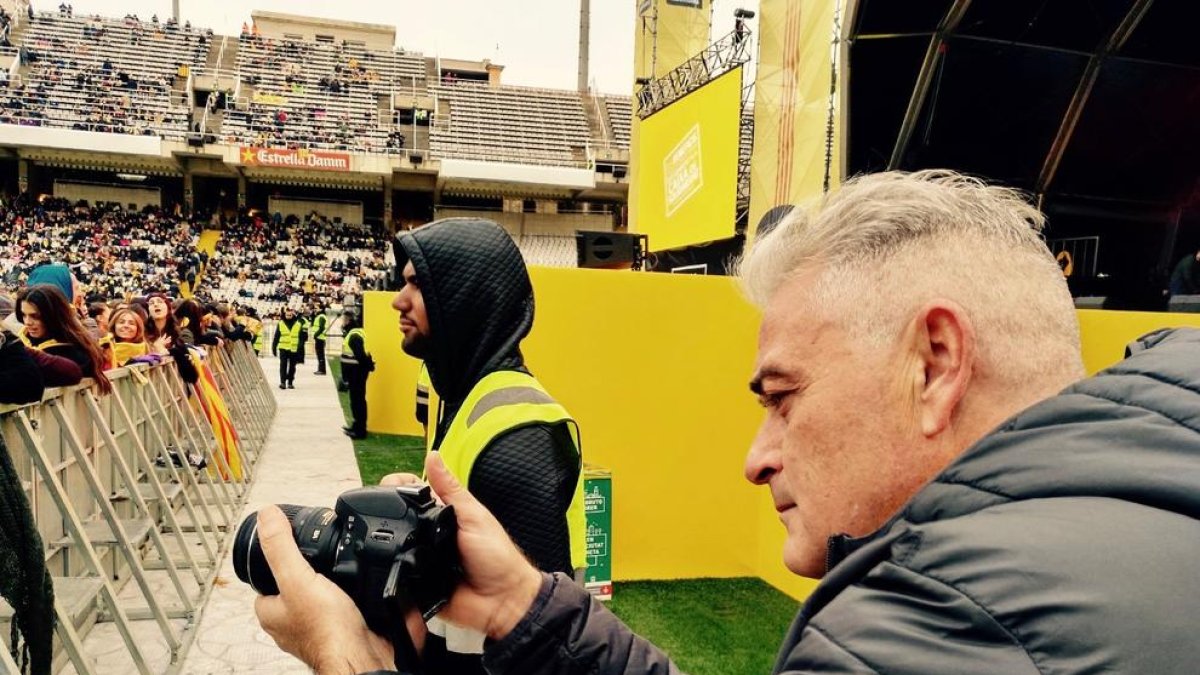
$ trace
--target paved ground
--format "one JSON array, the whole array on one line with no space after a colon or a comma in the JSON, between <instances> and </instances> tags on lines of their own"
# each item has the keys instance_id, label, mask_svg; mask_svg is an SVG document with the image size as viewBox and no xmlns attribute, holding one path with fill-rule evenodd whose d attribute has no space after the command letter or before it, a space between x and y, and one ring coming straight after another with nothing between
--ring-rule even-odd
<instances>
[{"instance_id":1,"label":"paved ground","mask_svg":"<svg viewBox=\"0 0 1200 675\"><path fill-rule=\"evenodd\" d=\"M251 490L249 504L236 522L266 503L293 503L332 506L338 494L361 484L351 441L340 432L344 419L331 378L314 376L312 360L298 368L295 390L272 390L280 404ZM254 591L237 579L227 552L217 580L178 672L193 674L247 673L251 674L310 673L303 664L279 650L259 626L253 612ZM113 623L101 623L91 630L84 643L86 655L97 675L135 673L131 659ZM153 621L135 621L132 629L153 673L170 671L169 652L160 629ZM164 574L153 574L153 584L163 592L154 594L168 604L175 595ZM278 364L273 358L261 360L269 382L278 384ZM138 593L135 584L129 583L121 595L132 597ZM184 620L174 620L176 630L183 628ZM74 668L67 664L64 673L74 673ZM195 582L189 580L189 593Z\"/></svg>"},{"instance_id":2,"label":"paved ground","mask_svg":"<svg viewBox=\"0 0 1200 675\"><path fill-rule=\"evenodd\" d=\"M272 428L243 517L268 503L294 503L332 507L338 495L346 490L362 485L351 441L340 430L345 421L331 378L312 375L312 358L298 368L294 390L273 389L279 403L277 416ZM253 612L254 592L235 578L230 557L226 556L218 582L207 605L194 643L185 658L181 672L199 674L234 673L308 673L308 669L295 659L280 651L258 625ZM269 358L261 360L269 382L278 385L277 362Z\"/></svg>"}]
</instances>

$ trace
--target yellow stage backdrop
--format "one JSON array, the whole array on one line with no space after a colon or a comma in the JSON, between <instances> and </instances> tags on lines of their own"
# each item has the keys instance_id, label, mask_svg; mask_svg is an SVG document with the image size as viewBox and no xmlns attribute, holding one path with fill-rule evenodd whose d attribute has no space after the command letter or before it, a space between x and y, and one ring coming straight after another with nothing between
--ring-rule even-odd
<instances>
[{"instance_id":1,"label":"yellow stage backdrop","mask_svg":"<svg viewBox=\"0 0 1200 675\"><path fill-rule=\"evenodd\" d=\"M755 120L751 175L751 201L748 237L753 238L755 228L764 214L776 205L805 203L821 196L824 187L827 128L829 117L832 51L835 32L834 9L844 0L760 0L759 59L756 76L754 114ZM832 154L831 187L837 187L841 177L841 144L842 110L836 110ZM840 77L842 87L847 78Z\"/></svg>"},{"instance_id":2,"label":"yellow stage backdrop","mask_svg":"<svg viewBox=\"0 0 1200 675\"><path fill-rule=\"evenodd\" d=\"M711 9L703 2L670 2L666 0L624 0L635 3L636 9L635 25L634 78L656 78L661 77L700 52L710 44ZM637 207L640 198L638 153L640 145L641 132L635 104L634 114L631 121L630 158L629 231L639 232Z\"/></svg>"},{"instance_id":3,"label":"yellow stage backdrop","mask_svg":"<svg viewBox=\"0 0 1200 675\"><path fill-rule=\"evenodd\" d=\"M641 123L642 135L638 153L639 175L638 232L649 236L650 249L656 251L731 237L735 216L742 73L740 66L659 111Z\"/></svg>"},{"instance_id":4,"label":"yellow stage backdrop","mask_svg":"<svg viewBox=\"0 0 1200 675\"><path fill-rule=\"evenodd\" d=\"M747 389L755 352L758 313L741 298L730 278L534 268L531 272L537 301L536 326L524 345L530 369L580 421L586 460L612 469L614 493L614 575L617 580L741 576L758 576L798 599L807 595L814 583L788 573L779 559L784 535L766 490L753 487L742 478L742 461L762 414ZM413 417L416 362L399 352L400 336L388 293L372 292L365 295L367 340L378 365L368 385L372 432L420 434ZM1085 360L1090 374L1123 358L1124 345L1140 335L1163 326L1200 326L1199 315L1081 311Z\"/></svg>"}]
</instances>

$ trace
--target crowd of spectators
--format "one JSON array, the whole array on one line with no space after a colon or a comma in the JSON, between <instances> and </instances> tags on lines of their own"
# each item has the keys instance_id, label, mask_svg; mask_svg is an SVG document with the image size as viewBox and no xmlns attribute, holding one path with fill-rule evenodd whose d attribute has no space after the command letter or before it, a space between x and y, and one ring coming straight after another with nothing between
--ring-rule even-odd
<instances>
[{"instance_id":1,"label":"crowd of spectators","mask_svg":"<svg viewBox=\"0 0 1200 675\"><path fill-rule=\"evenodd\" d=\"M382 228L336 223L314 212L304 219L277 213L269 218L247 216L227 225L201 285L203 292L217 299L254 306L266 317L278 317L284 307L301 308L315 303L327 307L342 304L345 297L384 286L389 268L387 238Z\"/></svg>"},{"instance_id":2,"label":"crowd of spectators","mask_svg":"<svg viewBox=\"0 0 1200 675\"><path fill-rule=\"evenodd\" d=\"M170 131L181 132L187 114L181 109L172 115L172 91L178 88L177 76L187 72L188 64L202 57L212 33L193 30L189 22L182 27L172 19L160 24L155 17L148 23L129 13L120 21L98 17L75 18L68 5L62 5L58 16L48 14L32 15L30 26L16 54L24 70L10 82L6 70L0 80L0 122L36 126L62 126L78 130L145 135L170 135ZM170 46L174 53L146 59L142 44L148 34ZM0 47L6 46L8 28L0 28Z\"/></svg>"},{"instance_id":3,"label":"crowd of spectators","mask_svg":"<svg viewBox=\"0 0 1200 675\"><path fill-rule=\"evenodd\" d=\"M0 404L27 403L40 400L46 387L69 386L89 377L103 394L112 390L106 371L137 363L157 363L170 355L185 383L196 383L199 376L197 361L205 356L202 347L218 346L231 339L257 343L263 327L253 310L190 298L174 299L161 291L125 298L109 298L93 293L91 302L84 301L84 285L64 263L45 263L34 268L15 296L0 291Z\"/></svg>"},{"instance_id":4,"label":"crowd of spectators","mask_svg":"<svg viewBox=\"0 0 1200 675\"><path fill-rule=\"evenodd\" d=\"M236 123L226 130L227 142L249 142L255 145L292 148L313 147L362 152L398 151L404 146L402 137L380 131L377 107L372 99L361 97L380 82L380 74L374 63L376 56L370 51L351 52L346 44L334 45L261 37L255 27L244 26L240 38L239 57L245 83L255 90L246 106L226 111L226 119ZM318 56L317 50L333 51L331 69Z\"/></svg>"},{"instance_id":5,"label":"crowd of spectators","mask_svg":"<svg viewBox=\"0 0 1200 675\"><path fill-rule=\"evenodd\" d=\"M149 291L176 292L181 282L194 282L204 262L205 255L196 251L197 229L177 213L153 207L130 211L117 204L74 203L55 197L31 198L27 193L0 204L0 274L6 287L15 289L23 285L34 268L50 261L67 263L88 293L108 299L127 297Z\"/></svg>"}]
</instances>

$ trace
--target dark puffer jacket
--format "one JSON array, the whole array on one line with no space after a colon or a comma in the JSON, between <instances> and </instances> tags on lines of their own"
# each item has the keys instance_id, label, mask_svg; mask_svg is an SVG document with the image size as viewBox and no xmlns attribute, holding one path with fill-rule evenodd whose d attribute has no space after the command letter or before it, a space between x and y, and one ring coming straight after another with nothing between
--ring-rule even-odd
<instances>
[{"instance_id":1,"label":"dark puffer jacket","mask_svg":"<svg viewBox=\"0 0 1200 675\"><path fill-rule=\"evenodd\" d=\"M922 489L891 522L869 538L830 541L831 570L803 607L781 649L775 672L950 673L1194 673L1200 671L1200 642L1194 637L1200 614L1200 330L1176 330L1144 339L1145 351L1018 414L966 451L963 456ZM547 577L535 606L511 635L488 648L484 660L491 673L676 673L665 655L632 633L610 613L560 577Z\"/></svg>"}]
</instances>

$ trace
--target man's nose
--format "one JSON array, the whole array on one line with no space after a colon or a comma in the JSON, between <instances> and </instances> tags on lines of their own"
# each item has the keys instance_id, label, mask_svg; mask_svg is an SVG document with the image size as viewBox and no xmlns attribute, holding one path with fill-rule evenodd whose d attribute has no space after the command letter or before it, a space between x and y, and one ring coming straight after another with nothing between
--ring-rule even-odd
<instances>
[{"instance_id":1,"label":"man's nose","mask_svg":"<svg viewBox=\"0 0 1200 675\"><path fill-rule=\"evenodd\" d=\"M782 432L782 424L778 421L772 420L769 413L767 418L762 423L748 451L744 465L744 476L750 482L757 485L763 485L768 483L773 475L781 470L779 443Z\"/></svg>"}]
</instances>

